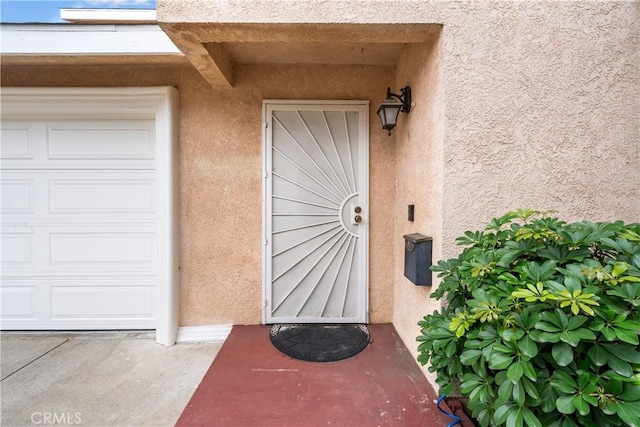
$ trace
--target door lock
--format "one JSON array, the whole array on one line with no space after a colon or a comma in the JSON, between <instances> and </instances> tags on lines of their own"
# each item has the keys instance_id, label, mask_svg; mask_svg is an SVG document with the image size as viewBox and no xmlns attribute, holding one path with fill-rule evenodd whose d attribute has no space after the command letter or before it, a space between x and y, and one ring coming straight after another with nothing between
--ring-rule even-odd
<instances>
[{"instance_id":1,"label":"door lock","mask_svg":"<svg viewBox=\"0 0 640 427\"><path fill-rule=\"evenodd\" d=\"M361 206L354 203L355 204L352 204L350 208L351 220L351 225L355 226L363 222L364 216L364 210Z\"/></svg>"}]
</instances>

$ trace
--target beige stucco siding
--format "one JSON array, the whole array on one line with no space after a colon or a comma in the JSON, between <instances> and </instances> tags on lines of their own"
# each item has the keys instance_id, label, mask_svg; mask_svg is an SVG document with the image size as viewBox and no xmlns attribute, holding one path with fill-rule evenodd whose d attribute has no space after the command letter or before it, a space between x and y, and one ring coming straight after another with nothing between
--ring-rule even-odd
<instances>
[{"instance_id":1,"label":"beige stucco siding","mask_svg":"<svg viewBox=\"0 0 640 427\"><path fill-rule=\"evenodd\" d=\"M410 84L415 105L408 115L403 116L396 132L396 165L395 238L394 256L395 262L393 323L403 335L408 347L414 351L417 322L429 307L435 307L435 301L430 299L431 287L415 285L404 277L404 234L420 233L433 238L434 242L433 260L440 259L442 255L443 187L443 172L442 168L444 127L444 109L442 97L442 37L428 44L407 45L399 61L396 78L396 88ZM414 205L414 222L408 221L407 213L409 203Z\"/></svg>"},{"instance_id":2,"label":"beige stucco siding","mask_svg":"<svg viewBox=\"0 0 640 427\"><path fill-rule=\"evenodd\" d=\"M394 274L394 324L410 349L416 353L417 320L437 307L426 289L413 288L401 275L401 234L408 230L434 236L435 259L457 254L454 239L466 230L484 226L490 218L516 208L555 209L564 220L640 220L640 6L637 1L583 2L529 1L494 1L464 3L449 1L398 2L393 0L320 2L279 0L233 4L226 2L179 2L164 0L158 2L158 19L184 23L194 22L300 24L442 24L437 67L424 57L435 53L426 46L414 46L405 52L396 66L396 89L409 83L415 90L416 111L402 117L396 133L396 176ZM416 204L416 223L406 222L406 204ZM397 41L393 28L386 28L388 39ZM433 109L431 113L424 112L424 105ZM424 92L434 88L435 94Z\"/></svg>"},{"instance_id":3,"label":"beige stucco siding","mask_svg":"<svg viewBox=\"0 0 640 427\"><path fill-rule=\"evenodd\" d=\"M569 221L587 219L595 221L621 219L628 222L640 221L640 74L639 3L603 2L521 2L517 3L476 3L472 10L450 9L443 11L442 58L442 106L445 118L442 145L442 186L441 225L442 239L434 243L445 259L460 252L453 240L465 231L485 226L490 218L519 207L557 210L559 216ZM396 275L396 307L410 305L403 312L394 311L394 322L407 345L416 354L415 336L419 333L415 322L438 306L426 298L411 298L416 291L401 290L402 284Z\"/></svg>"},{"instance_id":4,"label":"beige stucco siding","mask_svg":"<svg viewBox=\"0 0 640 427\"><path fill-rule=\"evenodd\" d=\"M181 184L183 198L184 252L182 283L183 311L182 320L183 324L214 324L224 322L239 324L255 324L261 322L262 282L262 121L262 99L354 100L371 99L372 110L385 94L378 89L389 84L393 76L393 69L380 67L254 65L238 67L237 72L237 87L220 91L202 88L207 94L192 126L186 123L191 141L183 141ZM392 317L393 277L390 267L393 263L393 217L388 200L394 196L394 169L393 142L371 120L370 139L370 203L371 207L370 228L371 265L370 278L370 314L372 322L390 322Z\"/></svg>"},{"instance_id":5,"label":"beige stucco siding","mask_svg":"<svg viewBox=\"0 0 640 427\"><path fill-rule=\"evenodd\" d=\"M639 2L521 2L467 14L458 12L450 25L445 25L445 82L447 119L444 166L444 220L445 254L454 253L453 239L465 229L485 224L491 217L516 207L555 209L566 220L590 219L595 220L622 219L628 221L640 221L640 174L639 161L640 111Z\"/></svg>"},{"instance_id":6,"label":"beige stucco siding","mask_svg":"<svg viewBox=\"0 0 640 427\"><path fill-rule=\"evenodd\" d=\"M433 0L402 2L391 0L354 0L333 2L273 0L263 2L189 1L159 0L158 20L183 24L209 22L225 25L242 24L294 24L323 26L366 24L442 24L442 84L444 116L443 165L443 254L454 254L453 238L465 229L482 225L491 217L518 206L557 210L567 219L589 218L598 219L620 218L631 221L640 219L640 207L637 201L640 173L630 166L638 157L640 78L640 3L634 0L598 2L516 1L488 1L467 3ZM392 26L384 28L378 39L398 40ZM262 31L262 38L268 38L268 32Z\"/></svg>"},{"instance_id":7,"label":"beige stucco siding","mask_svg":"<svg viewBox=\"0 0 640 427\"><path fill-rule=\"evenodd\" d=\"M394 138L389 138L378 126L375 110L384 97L384 87L393 84L394 70L390 67L362 66L306 66L264 65L239 67L237 88L215 91L190 67L34 67L2 69L2 86L177 86L180 95L179 170L180 210L180 326L261 323L262 292L262 99L355 100L371 100L370 146L370 246L370 320L375 323L392 322L393 284L393 205L388 202L395 197L395 172Z\"/></svg>"}]
</instances>

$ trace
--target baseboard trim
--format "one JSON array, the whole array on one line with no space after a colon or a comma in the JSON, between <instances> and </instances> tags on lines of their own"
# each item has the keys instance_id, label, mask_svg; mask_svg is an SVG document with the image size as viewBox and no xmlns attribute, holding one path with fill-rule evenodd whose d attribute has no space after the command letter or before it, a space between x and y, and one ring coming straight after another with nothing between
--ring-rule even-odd
<instances>
[{"instance_id":1,"label":"baseboard trim","mask_svg":"<svg viewBox=\"0 0 640 427\"><path fill-rule=\"evenodd\" d=\"M227 337L231 331L233 325L206 325L204 326L187 326L178 328L177 339L177 343L200 342L218 342L226 340Z\"/></svg>"}]
</instances>

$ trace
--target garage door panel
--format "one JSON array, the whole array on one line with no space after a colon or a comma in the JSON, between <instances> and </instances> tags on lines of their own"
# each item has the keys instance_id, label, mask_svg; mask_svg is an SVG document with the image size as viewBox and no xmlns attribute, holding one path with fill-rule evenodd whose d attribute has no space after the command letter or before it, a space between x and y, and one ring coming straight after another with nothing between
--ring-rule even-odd
<instances>
[{"instance_id":1,"label":"garage door panel","mask_svg":"<svg viewBox=\"0 0 640 427\"><path fill-rule=\"evenodd\" d=\"M23 123L7 123L0 131L0 158L5 159L31 159L33 155L30 150L32 146L29 142L29 124Z\"/></svg>"},{"instance_id":2,"label":"garage door panel","mask_svg":"<svg viewBox=\"0 0 640 427\"><path fill-rule=\"evenodd\" d=\"M0 288L0 298L2 305L0 316L2 329L47 329L42 324L52 328L67 329L85 329L94 327L113 329L124 327L153 328L155 316L155 296L156 276L117 276L109 277L96 275L86 276L52 276L37 278L6 277Z\"/></svg>"},{"instance_id":3,"label":"garage door panel","mask_svg":"<svg viewBox=\"0 0 640 427\"><path fill-rule=\"evenodd\" d=\"M92 171L80 170L76 171L56 170L4 170L2 174L1 191L3 222L17 221L21 223L39 220L54 222L66 219L77 221L97 221L109 219L136 220L155 220L157 193L155 171L116 170L108 171Z\"/></svg>"},{"instance_id":4,"label":"garage door panel","mask_svg":"<svg viewBox=\"0 0 640 427\"><path fill-rule=\"evenodd\" d=\"M3 176L0 188L0 212L3 214L32 214L36 211L33 202L34 189L35 181L32 179L13 179Z\"/></svg>"},{"instance_id":5,"label":"garage door panel","mask_svg":"<svg viewBox=\"0 0 640 427\"><path fill-rule=\"evenodd\" d=\"M64 170L77 169L100 169L107 170L144 169L151 170L155 168L155 125L153 120L101 120L51 121L43 122L3 121L0 145L0 155L3 169L24 170L47 169L51 170L58 169Z\"/></svg>"},{"instance_id":6,"label":"garage door panel","mask_svg":"<svg viewBox=\"0 0 640 427\"><path fill-rule=\"evenodd\" d=\"M53 160L60 159L101 160L153 159L155 151L154 142L154 131L153 122L149 121L126 123L119 121L98 121L92 122L56 123L48 125L48 158Z\"/></svg>"},{"instance_id":7,"label":"garage door panel","mask_svg":"<svg viewBox=\"0 0 640 427\"><path fill-rule=\"evenodd\" d=\"M133 286L129 284L122 286L111 284L107 286L96 286L92 287L74 286L52 286L51 291L51 307L52 319L71 319L75 318L90 319L154 318L154 286Z\"/></svg>"},{"instance_id":8,"label":"garage door panel","mask_svg":"<svg viewBox=\"0 0 640 427\"><path fill-rule=\"evenodd\" d=\"M13 265L18 265L29 266L33 264L33 234L23 233L2 233L2 240L1 247L2 251L1 258L1 264L4 268L9 267Z\"/></svg>"},{"instance_id":9,"label":"garage door panel","mask_svg":"<svg viewBox=\"0 0 640 427\"><path fill-rule=\"evenodd\" d=\"M115 274L119 272L135 273L154 273L157 268L157 244L155 223L120 225L99 223L82 226L54 225L40 225L36 224L27 226L3 227L1 265L3 273L31 275L54 273L58 274L86 272Z\"/></svg>"},{"instance_id":10,"label":"garage door panel","mask_svg":"<svg viewBox=\"0 0 640 427\"><path fill-rule=\"evenodd\" d=\"M90 232L56 232L50 234L51 266L56 267L63 266L67 269L71 268L84 269L91 265L95 270L99 270L108 264L110 270L126 266L134 266L152 271L155 267L154 259L155 238L153 233L129 232L106 232L102 233Z\"/></svg>"},{"instance_id":11,"label":"garage door panel","mask_svg":"<svg viewBox=\"0 0 640 427\"><path fill-rule=\"evenodd\" d=\"M0 314L2 319L9 319L36 320L35 311L36 286L2 286L0 289L1 302L0 304L1 310Z\"/></svg>"},{"instance_id":12,"label":"garage door panel","mask_svg":"<svg viewBox=\"0 0 640 427\"><path fill-rule=\"evenodd\" d=\"M94 214L123 213L127 214L142 213L153 213L155 202L155 183L153 179L138 179L134 178L124 179L115 179L94 174L92 176L81 179L49 179L50 204L49 212L55 214L82 214L89 213Z\"/></svg>"}]
</instances>

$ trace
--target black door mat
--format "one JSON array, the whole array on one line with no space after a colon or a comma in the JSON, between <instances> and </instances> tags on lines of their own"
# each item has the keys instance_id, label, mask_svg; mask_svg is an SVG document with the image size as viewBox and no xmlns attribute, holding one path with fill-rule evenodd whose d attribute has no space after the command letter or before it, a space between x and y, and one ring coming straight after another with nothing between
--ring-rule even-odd
<instances>
[{"instance_id":1,"label":"black door mat","mask_svg":"<svg viewBox=\"0 0 640 427\"><path fill-rule=\"evenodd\" d=\"M368 329L365 325L353 324L281 324L271 326L270 337L273 345L284 354L297 359L316 362L332 362L352 357L368 346L370 335Z\"/></svg>"}]
</instances>

